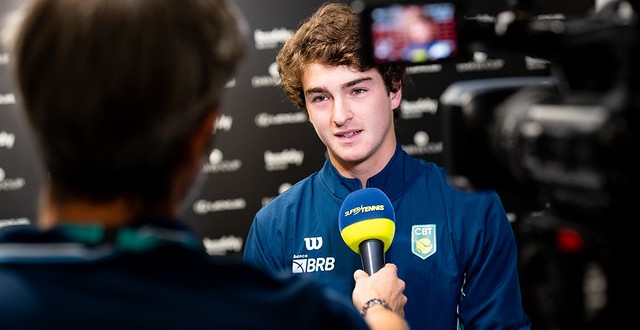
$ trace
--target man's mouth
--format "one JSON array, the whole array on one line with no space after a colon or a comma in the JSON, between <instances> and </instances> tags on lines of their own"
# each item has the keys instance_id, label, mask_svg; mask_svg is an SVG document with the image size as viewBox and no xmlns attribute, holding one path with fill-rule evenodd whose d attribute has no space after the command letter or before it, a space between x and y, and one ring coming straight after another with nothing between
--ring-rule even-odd
<instances>
[{"instance_id":1,"label":"man's mouth","mask_svg":"<svg viewBox=\"0 0 640 330\"><path fill-rule=\"evenodd\" d=\"M342 134L337 135L340 137L344 137L346 138L354 136L360 133L362 131L361 130L355 131L354 131Z\"/></svg>"}]
</instances>

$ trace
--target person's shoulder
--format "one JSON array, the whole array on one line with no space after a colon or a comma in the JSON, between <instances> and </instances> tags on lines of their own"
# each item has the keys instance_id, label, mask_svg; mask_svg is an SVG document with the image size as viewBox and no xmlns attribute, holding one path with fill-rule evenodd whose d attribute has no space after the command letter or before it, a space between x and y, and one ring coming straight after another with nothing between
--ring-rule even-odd
<instances>
[{"instance_id":1,"label":"person's shoulder","mask_svg":"<svg viewBox=\"0 0 640 330\"><path fill-rule=\"evenodd\" d=\"M461 176L451 175L448 169L437 163L420 158L411 157L414 165L425 175L432 180L436 180L446 189L447 193L453 194L461 197L486 199L491 200L499 199L499 197L495 191L490 189L474 189L470 182Z\"/></svg>"},{"instance_id":2,"label":"person's shoulder","mask_svg":"<svg viewBox=\"0 0 640 330\"><path fill-rule=\"evenodd\" d=\"M406 154L405 158L406 162L407 162L417 170L426 173L430 175L434 175L441 176L446 174L446 170L442 166L435 162L426 159L413 156Z\"/></svg>"},{"instance_id":3,"label":"person's shoulder","mask_svg":"<svg viewBox=\"0 0 640 330\"><path fill-rule=\"evenodd\" d=\"M407 156L405 164L410 165L410 172L412 177L416 178L421 177L425 179L430 185L437 185L441 186L445 188L449 188L448 179L448 174L446 169L437 163L422 158L418 158L414 156Z\"/></svg>"},{"instance_id":4,"label":"person's shoulder","mask_svg":"<svg viewBox=\"0 0 640 330\"><path fill-rule=\"evenodd\" d=\"M309 192L313 189L313 178L316 174L315 173L297 182L284 190L261 207L255 214L254 219L254 223L265 228L269 228L273 229L278 228L285 230L284 228L292 224L292 220L295 219L301 204L309 203L305 198L313 195Z\"/></svg>"},{"instance_id":5,"label":"person's shoulder","mask_svg":"<svg viewBox=\"0 0 640 330\"><path fill-rule=\"evenodd\" d=\"M484 210L491 209L502 206L500 198L496 191L488 189L476 189L458 184L454 182L455 178L451 177L446 177L446 182L444 185L444 191L449 200L453 202L460 207L467 209L473 209L477 210L486 209Z\"/></svg>"},{"instance_id":6,"label":"person's shoulder","mask_svg":"<svg viewBox=\"0 0 640 330\"><path fill-rule=\"evenodd\" d=\"M45 259L51 254L54 248L59 252L68 250L67 248L70 242L68 237L56 229L52 229L44 231L40 230L34 225L30 224L26 225L14 225L0 228L0 263L15 260L39 260L39 258Z\"/></svg>"},{"instance_id":7,"label":"person's shoulder","mask_svg":"<svg viewBox=\"0 0 640 330\"><path fill-rule=\"evenodd\" d=\"M489 189L475 189L463 177L451 175L447 168L437 163L420 158L411 157L411 162L416 170L419 174L425 178L428 183L428 189L438 189L443 195L446 200L459 206L468 206L465 208L484 207L492 207L501 206L500 198L496 191Z\"/></svg>"},{"instance_id":8,"label":"person's shoulder","mask_svg":"<svg viewBox=\"0 0 640 330\"><path fill-rule=\"evenodd\" d=\"M9 243L38 241L42 239L43 234L34 226L30 224L17 224L13 225L8 225L0 228L0 243Z\"/></svg>"},{"instance_id":9,"label":"person's shoulder","mask_svg":"<svg viewBox=\"0 0 640 330\"><path fill-rule=\"evenodd\" d=\"M281 187L281 190L278 195L262 206L258 213L267 213L273 210L281 210L290 206L303 202L303 197L308 196L310 191L313 189L314 179L318 173L316 172L294 183L293 185Z\"/></svg>"}]
</instances>

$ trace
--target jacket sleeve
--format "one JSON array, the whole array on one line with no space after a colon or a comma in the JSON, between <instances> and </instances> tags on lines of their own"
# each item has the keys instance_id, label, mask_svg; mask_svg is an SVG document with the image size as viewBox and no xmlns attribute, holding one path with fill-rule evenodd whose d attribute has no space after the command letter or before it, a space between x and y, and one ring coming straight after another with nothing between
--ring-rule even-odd
<instances>
[{"instance_id":1,"label":"jacket sleeve","mask_svg":"<svg viewBox=\"0 0 640 330\"><path fill-rule=\"evenodd\" d=\"M284 246L281 232L274 223L274 217L270 217L265 210L261 210L256 214L251 225L247 238L243 255L243 261L275 274L285 271L284 255L282 250Z\"/></svg>"},{"instance_id":2,"label":"jacket sleeve","mask_svg":"<svg viewBox=\"0 0 640 330\"><path fill-rule=\"evenodd\" d=\"M465 277L460 299L459 310L459 315L462 326L466 329L530 329L530 321L524 310L522 301L518 275L518 259L517 246L513 230L498 196L495 192L481 192L473 195L466 210L474 210L469 217L472 221L467 221L465 254L468 256L465 268Z\"/></svg>"}]
</instances>

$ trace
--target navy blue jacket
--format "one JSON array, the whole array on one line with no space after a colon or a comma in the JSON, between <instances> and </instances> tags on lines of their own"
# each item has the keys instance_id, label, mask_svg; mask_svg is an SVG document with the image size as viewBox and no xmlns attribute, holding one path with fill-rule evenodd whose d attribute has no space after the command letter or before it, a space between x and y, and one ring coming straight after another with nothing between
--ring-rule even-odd
<instances>
[{"instance_id":1,"label":"navy blue jacket","mask_svg":"<svg viewBox=\"0 0 640 330\"><path fill-rule=\"evenodd\" d=\"M28 330L33 329L104 330L146 329L369 329L349 299L299 278L278 278L237 261L217 260L206 254L204 248L191 232L176 221L171 220L163 223L156 221L110 232L98 226L61 226L47 232L40 232L28 226L10 227L0 231L0 328Z\"/></svg>"},{"instance_id":2,"label":"navy blue jacket","mask_svg":"<svg viewBox=\"0 0 640 330\"><path fill-rule=\"evenodd\" d=\"M386 261L398 265L399 277L406 282L406 297L405 316L412 329L480 329L530 329L530 322L523 308L517 269L517 248L514 234L498 195L492 191L461 192L449 185L444 170L433 163L410 157L398 144L394 156L382 171L367 181L367 187L379 187L389 198L395 210L395 236L385 256ZM353 272L362 267L361 257L346 246L339 232L338 216L344 197L361 187L359 180L342 177L327 159L322 169L297 183L259 210L251 226L244 253L244 260L274 273L302 273L350 297L354 286Z\"/></svg>"}]
</instances>

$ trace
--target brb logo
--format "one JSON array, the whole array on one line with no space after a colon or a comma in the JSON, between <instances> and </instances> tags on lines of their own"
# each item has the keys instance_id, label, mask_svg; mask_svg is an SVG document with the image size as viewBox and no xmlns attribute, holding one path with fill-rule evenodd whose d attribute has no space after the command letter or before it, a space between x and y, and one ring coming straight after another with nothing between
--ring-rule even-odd
<instances>
[{"instance_id":1,"label":"brb logo","mask_svg":"<svg viewBox=\"0 0 640 330\"><path fill-rule=\"evenodd\" d=\"M335 268L335 257L319 257L317 258L307 258L293 259L292 264L292 273L302 273L321 272L330 271Z\"/></svg>"},{"instance_id":2,"label":"brb logo","mask_svg":"<svg viewBox=\"0 0 640 330\"><path fill-rule=\"evenodd\" d=\"M335 267L335 257L325 257L309 258L307 254L301 254L299 255L294 255L292 262L292 273L303 273L332 271ZM322 237L305 237L304 240L306 251L319 250L323 247L323 241Z\"/></svg>"}]
</instances>

